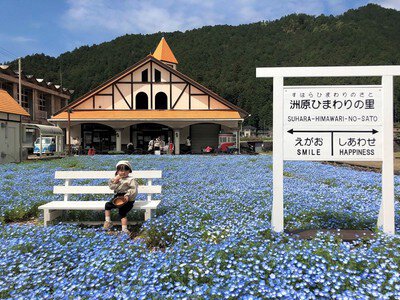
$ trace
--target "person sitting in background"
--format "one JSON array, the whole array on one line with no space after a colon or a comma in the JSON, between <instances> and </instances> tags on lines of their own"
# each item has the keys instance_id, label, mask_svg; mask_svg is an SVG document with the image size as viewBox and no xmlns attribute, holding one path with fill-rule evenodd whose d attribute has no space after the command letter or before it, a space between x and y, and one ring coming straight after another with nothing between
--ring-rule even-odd
<instances>
[{"instance_id":1,"label":"person sitting in background","mask_svg":"<svg viewBox=\"0 0 400 300\"><path fill-rule=\"evenodd\" d=\"M189 135L186 140L186 146L190 148L191 146L191 139Z\"/></svg>"},{"instance_id":2,"label":"person sitting in background","mask_svg":"<svg viewBox=\"0 0 400 300\"><path fill-rule=\"evenodd\" d=\"M129 142L127 145L127 152L128 154L132 154L134 151L134 146L132 142Z\"/></svg>"},{"instance_id":3,"label":"person sitting in background","mask_svg":"<svg viewBox=\"0 0 400 300\"><path fill-rule=\"evenodd\" d=\"M185 142L186 143L183 143L179 145L180 153L183 154L191 154L191 141L190 136L188 136ZM182 140L183 142L183 139Z\"/></svg>"},{"instance_id":4,"label":"person sitting in background","mask_svg":"<svg viewBox=\"0 0 400 300\"><path fill-rule=\"evenodd\" d=\"M88 150L88 155L93 156L91 155L95 155L96 152L93 144L91 144Z\"/></svg>"},{"instance_id":5,"label":"person sitting in background","mask_svg":"<svg viewBox=\"0 0 400 300\"><path fill-rule=\"evenodd\" d=\"M213 150L213 148L209 146L207 146L204 150L205 153L211 153Z\"/></svg>"}]
</instances>

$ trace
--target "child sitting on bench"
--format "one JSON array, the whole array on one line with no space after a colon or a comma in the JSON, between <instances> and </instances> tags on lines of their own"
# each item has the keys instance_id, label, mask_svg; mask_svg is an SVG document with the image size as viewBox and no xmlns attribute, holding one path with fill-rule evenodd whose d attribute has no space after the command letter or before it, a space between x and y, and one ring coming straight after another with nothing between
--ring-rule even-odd
<instances>
[{"instance_id":1,"label":"child sitting on bench","mask_svg":"<svg viewBox=\"0 0 400 300\"><path fill-rule=\"evenodd\" d=\"M132 167L129 161L119 161L116 166L116 170L114 178L109 179L108 184L111 190L115 192L114 196L110 201L105 204L105 218L104 229L109 230L113 225L111 221L111 209L119 208L119 214L121 218L122 232L129 234L131 233L127 228L127 214L133 207L138 191L138 184L134 178L130 178L128 174L132 172ZM113 202L114 198L124 196L126 203L118 208Z\"/></svg>"}]
</instances>

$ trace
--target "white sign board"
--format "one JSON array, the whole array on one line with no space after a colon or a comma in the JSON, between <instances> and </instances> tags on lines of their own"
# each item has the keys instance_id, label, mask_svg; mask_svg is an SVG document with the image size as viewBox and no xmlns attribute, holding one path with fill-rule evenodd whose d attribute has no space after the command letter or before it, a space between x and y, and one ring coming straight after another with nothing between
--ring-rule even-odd
<instances>
[{"instance_id":1,"label":"white sign board","mask_svg":"<svg viewBox=\"0 0 400 300\"><path fill-rule=\"evenodd\" d=\"M342 161L351 160L376 161L382 159L382 86L303 86L299 87L284 87L283 98L284 160L337 160Z\"/></svg>"},{"instance_id":2,"label":"white sign board","mask_svg":"<svg viewBox=\"0 0 400 300\"><path fill-rule=\"evenodd\" d=\"M393 137L393 76L400 76L400 66L339 66L329 67L257 68L257 77L273 78L273 199L271 221L272 230L279 232L284 231L283 176L283 160L289 160L373 160L382 161L382 200L377 223L378 228L389 234L395 234L394 218ZM381 86L310 86L290 87L284 86L284 79L296 77L381 77Z\"/></svg>"}]
</instances>

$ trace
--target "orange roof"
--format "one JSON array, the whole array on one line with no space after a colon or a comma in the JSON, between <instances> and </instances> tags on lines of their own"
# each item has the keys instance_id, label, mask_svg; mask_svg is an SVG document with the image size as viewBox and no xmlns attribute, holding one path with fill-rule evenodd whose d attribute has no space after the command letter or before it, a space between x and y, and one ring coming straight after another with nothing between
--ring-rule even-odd
<instances>
[{"instance_id":1,"label":"orange roof","mask_svg":"<svg viewBox=\"0 0 400 300\"><path fill-rule=\"evenodd\" d=\"M20 106L18 102L14 99L4 90L0 89L0 112L14 114L19 115L30 116L28 112Z\"/></svg>"},{"instance_id":2,"label":"orange roof","mask_svg":"<svg viewBox=\"0 0 400 300\"><path fill-rule=\"evenodd\" d=\"M73 111L70 115L70 120L94 120L98 119L105 120L149 120L176 120L183 119L187 120L196 119L206 120L210 119L231 120L241 120L239 112L232 110L83 110L79 111ZM55 121L68 120L68 112L63 112L51 118Z\"/></svg>"},{"instance_id":3,"label":"orange roof","mask_svg":"<svg viewBox=\"0 0 400 300\"><path fill-rule=\"evenodd\" d=\"M161 61L169 62L173 63L178 64L178 62L175 57L172 51L166 41L164 37L163 36L157 47L154 53L153 52L153 57Z\"/></svg>"}]
</instances>

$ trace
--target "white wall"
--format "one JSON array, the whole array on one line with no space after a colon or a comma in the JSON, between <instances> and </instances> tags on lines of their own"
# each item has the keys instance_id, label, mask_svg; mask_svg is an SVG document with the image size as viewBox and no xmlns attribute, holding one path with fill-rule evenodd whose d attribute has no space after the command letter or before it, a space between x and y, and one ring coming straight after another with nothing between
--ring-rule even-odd
<instances>
[{"instance_id":1,"label":"white wall","mask_svg":"<svg viewBox=\"0 0 400 300\"><path fill-rule=\"evenodd\" d=\"M72 142L74 140L72 139L77 137L80 141L82 141L81 136L81 125L74 125L76 126L71 126L71 134L70 136L71 140L71 144Z\"/></svg>"}]
</instances>

